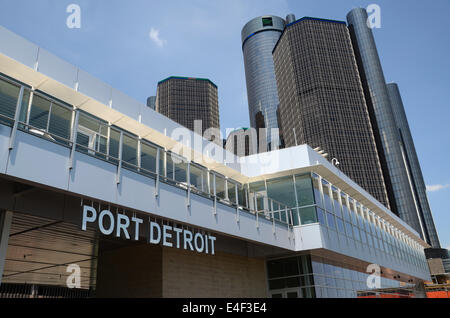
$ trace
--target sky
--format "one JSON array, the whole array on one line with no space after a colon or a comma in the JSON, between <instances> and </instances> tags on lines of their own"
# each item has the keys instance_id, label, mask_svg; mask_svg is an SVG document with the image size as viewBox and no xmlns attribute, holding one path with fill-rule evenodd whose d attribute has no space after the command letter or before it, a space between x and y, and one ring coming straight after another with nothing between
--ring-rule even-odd
<instances>
[{"instance_id":1,"label":"sky","mask_svg":"<svg viewBox=\"0 0 450 318\"><path fill-rule=\"evenodd\" d=\"M381 9L381 28L373 30L387 82L396 81L399 85L426 184L431 207L442 247L450 248L450 169L447 161L450 157L450 35L450 0L425 0L373 0L369 1L345 0L127 0L0 0L0 24L145 104L147 96L156 95L157 82L170 76L182 76L208 78L218 86L221 124L221 128L249 127L249 116L241 42L241 28L253 17L270 14L284 17L289 13L294 13L298 19L304 16L325 18L345 21L347 12L356 7L366 7L371 4L377 4ZM68 28L66 22L71 13L65 11L71 3L80 6L81 28Z\"/></svg>"}]
</instances>

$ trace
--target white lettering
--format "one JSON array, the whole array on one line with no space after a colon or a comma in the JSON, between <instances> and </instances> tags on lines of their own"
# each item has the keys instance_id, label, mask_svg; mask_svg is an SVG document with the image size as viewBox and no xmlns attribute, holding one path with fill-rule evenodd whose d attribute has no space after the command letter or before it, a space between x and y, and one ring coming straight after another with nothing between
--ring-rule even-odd
<instances>
[{"instance_id":1,"label":"white lettering","mask_svg":"<svg viewBox=\"0 0 450 318\"><path fill-rule=\"evenodd\" d=\"M129 233L128 232L128 228L130 224L130 220L129 219L126 215L120 214L118 214L117 217L117 224L116 237L120 237L120 233L122 229L124 233L126 238L126 239L130 239ZM122 224L122 220L126 222Z\"/></svg>"},{"instance_id":2,"label":"white lettering","mask_svg":"<svg viewBox=\"0 0 450 318\"><path fill-rule=\"evenodd\" d=\"M172 230L172 227L167 225L163 225L163 246L172 247L173 245L172 243L167 241L167 239L171 239L173 235L167 232Z\"/></svg>"},{"instance_id":3,"label":"white lettering","mask_svg":"<svg viewBox=\"0 0 450 318\"><path fill-rule=\"evenodd\" d=\"M149 221L148 244L162 244L163 246L181 248L181 243L183 239L183 249L214 255L215 251L214 246L216 238L207 234L195 233L191 231L167 225L161 225L156 222ZM124 214L116 214L118 219L110 210L102 210L98 215L98 219L96 209L90 206L83 206L82 219L82 223L81 227L83 231L86 231L88 223L97 223L100 232L104 235L109 235L113 234L117 237L123 237L128 240L131 238L129 227L130 228L132 221L134 224L134 240L138 242L139 238L140 225L144 223L143 219L134 216L130 218Z\"/></svg>"},{"instance_id":4,"label":"white lettering","mask_svg":"<svg viewBox=\"0 0 450 318\"><path fill-rule=\"evenodd\" d=\"M115 226L114 218L113 214L109 211L107 210L103 210L100 214L98 222L99 222L99 227L102 234L106 235L110 235L114 230L114 224ZM107 229L104 228L103 219L106 214L110 220L110 227Z\"/></svg>"},{"instance_id":5,"label":"white lettering","mask_svg":"<svg viewBox=\"0 0 450 318\"><path fill-rule=\"evenodd\" d=\"M152 244L159 244L161 240L161 229L159 225L160 224L154 223L156 222L151 222L150 225L150 233L149 242ZM157 231L157 237L155 240L154 235L154 229L158 230Z\"/></svg>"},{"instance_id":6,"label":"white lettering","mask_svg":"<svg viewBox=\"0 0 450 318\"><path fill-rule=\"evenodd\" d=\"M176 248L180 248L180 235L183 230L175 227L173 229L175 233L176 231Z\"/></svg>"},{"instance_id":7,"label":"white lettering","mask_svg":"<svg viewBox=\"0 0 450 318\"><path fill-rule=\"evenodd\" d=\"M192 240L193 236L191 231L185 230L184 231L184 249L187 249L187 244L189 244L190 250L193 251L194 251L194 249L192 245Z\"/></svg>"},{"instance_id":8,"label":"white lettering","mask_svg":"<svg viewBox=\"0 0 450 318\"><path fill-rule=\"evenodd\" d=\"M213 236L209 236L209 240L211 241L211 254L214 255L215 255L214 243L216 239L217 238Z\"/></svg>"},{"instance_id":9,"label":"white lettering","mask_svg":"<svg viewBox=\"0 0 450 318\"><path fill-rule=\"evenodd\" d=\"M143 220L139 218L133 217L132 218L132 222L136 223L135 224L135 238L133 238L137 241L139 238L139 225L143 223Z\"/></svg>"},{"instance_id":10,"label":"white lettering","mask_svg":"<svg viewBox=\"0 0 450 318\"><path fill-rule=\"evenodd\" d=\"M83 206L83 211L82 226L82 230L85 231L86 231L86 227L88 221L89 222L91 223L95 221L97 217L97 213L95 209L92 207L88 206L84 205L86 206ZM88 212L92 213L90 214L92 215L88 217Z\"/></svg>"},{"instance_id":11,"label":"white lettering","mask_svg":"<svg viewBox=\"0 0 450 318\"><path fill-rule=\"evenodd\" d=\"M196 233L194 237L194 245L197 252L199 253L203 252L205 243L204 245L203 235L200 233ZM198 242L200 238L201 245L200 243L200 247L198 243Z\"/></svg>"},{"instance_id":12,"label":"white lettering","mask_svg":"<svg viewBox=\"0 0 450 318\"><path fill-rule=\"evenodd\" d=\"M206 235L204 236L205 248L205 253L209 254L208 253L208 235Z\"/></svg>"}]
</instances>

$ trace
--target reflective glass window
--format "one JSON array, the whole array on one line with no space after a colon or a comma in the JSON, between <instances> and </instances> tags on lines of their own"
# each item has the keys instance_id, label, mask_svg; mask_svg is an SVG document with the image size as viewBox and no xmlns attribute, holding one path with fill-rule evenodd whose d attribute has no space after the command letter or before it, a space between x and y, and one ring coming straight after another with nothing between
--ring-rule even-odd
<instances>
[{"instance_id":1,"label":"reflective glass window","mask_svg":"<svg viewBox=\"0 0 450 318\"><path fill-rule=\"evenodd\" d=\"M30 125L38 129L47 130L48 118L51 102L48 100L41 97L37 95L34 95L32 102L30 113L30 117L29 121Z\"/></svg>"},{"instance_id":2,"label":"reflective glass window","mask_svg":"<svg viewBox=\"0 0 450 318\"><path fill-rule=\"evenodd\" d=\"M303 225L316 223L318 222L316 212L316 207L312 206L312 207L301 208L299 209L301 224Z\"/></svg>"},{"instance_id":3,"label":"reflective glass window","mask_svg":"<svg viewBox=\"0 0 450 318\"><path fill-rule=\"evenodd\" d=\"M48 132L52 134L63 138L69 141L71 133L72 110L54 103L53 102L51 109L50 119L49 123Z\"/></svg>"},{"instance_id":4,"label":"reflective glass window","mask_svg":"<svg viewBox=\"0 0 450 318\"><path fill-rule=\"evenodd\" d=\"M348 237L353 238L353 236L352 225L350 223L346 222L345 221L346 232Z\"/></svg>"},{"instance_id":5,"label":"reflective glass window","mask_svg":"<svg viewBox=\"0 0 450 318\"><path fill-rule=\"evenodd\" d=\"M187 163L183 160L179 158L176 159L178 159L177 161L174 157L173 159L174 163L175 175L175 180L178 182L182 183L186 183L187 181Z\"/></svg>"},{"instance_id":6,"label":"reflective glass window","mask_svg":"<svg viewBox=\"0 0 450 318\"><path fill-rule=\"evenodd\" d=\"M338 216L342 218L341 205L340 207L339 198L339 194L336 188L334 187L332 187L332 191L334 207L334 213Z\"/></svg>"},{"instance_id":7,"label":"reflective glass window","mask_svg":"<svg viewBox=\"0 0 450 318\"><path fill-rule=\"evenodd\" d=\"M143 142L141 142L141 151L140 155L141 167L143 172L151 172L155 173L156 171L157 148Z\"/></svg>"},{"instance_id":8,"label":"reflective glass window","mask_svg":"<svg viewBox=\"0 0 450 318\"><path fill-rule=\"evenodd\" d=\"M132 169L136 169L137 165L137 147L138 141L137 137L132 137L125 134L123 136L122 155L122 159L124 167L127 167Z\"/></svg>"},{"instance_id":9,"label":"reflective glass window","mask_svg":"<svg viewBox=\"0 0 450 318\"><path fill-rule=\"evenodd\" d=\"M325 214L325 213L321 208L317 208L317 216L318 220L321 225L326 225Z\"/></svg>"},{"instance_id":10,"label":"reflective glass window","mask_svg":"<svg viewBox=\"0 0 450 318\"><path fill-rule=\"evenodd\" d=\"M16 110L17 101L19 96L20 89L21 88L8 82L0 79L0 114L5 116L11 119L14 119ZM12 124L13 121L7 119L0 116L0 123Z\"/></svg>"},{"instance_id":11,"label":"reflective glass window","mask_svg":"<svg viewBox=\"0 0 450 318\"><path fill-rule=\"evenodd\" d=\"M284 204L291 208L296 206L293 176L289 176L275 179L267 180L267 189L268 197L274 200Z\"/></svg>"},{"instance_id":12,"label":"reflective glass window","mask_svg":"<svg viewBox=\"0 0 450 318\"><path fill-rule=\"evenodd\" d=\"M190 182L192 186L193 186L200 191L205 192L206 192L207 188L207 183L206 185L207 179L207 173L206 169L190 164Z\"/></svg>"},{"instance_id":13,"label":"reflective glass window","mask_svg":"<svg viewBox=\"0 0 450 318\"><path fill-rule=\"evenodd\" d=\"M298 205L299 207L316 204L315 203L314 198L313 186L312 185L311 177L308 173L308 175L296 175L295 178L295 186L297 194Z\"/></svg>"},{"instance_id":14,"label":"reflective glass window","mask_svg":"<svg viewBox=\"0 0 450 318\"><path fill-rule=\"evenodd\" d=\"M236 204L236 194L235 183L231 182L232 181L227 180L228 194L228 199L231 203Z\"/></svg>"},{"instance_id":15,"label":"reflective glass window","mask_svg":"<svg viewBox=\"0 0 450 318\"><path fill-rule=\"evenodd\" d=\"M218 175L217 174L215 178L216 182L216 196L221 199L226 199L225 182L226 182L225 178Z\"/></svg>"},{"instance_id":16,"label":"reflective glass window","mask_svg":"<svg viewBox=\"0 0 450 318\"><path fill-rule=\"evenodd\" d=\"M334 230L336 229L335 221L334 219L334 215L330 213L327 212L326 214L327 216L327 223L330 228Z\"/></svg>"},{"instance_id":17,"label":"reflective glass window","mask_svg":"<svg viewBox=\"0 0 450 318\"><path fill-rule=\"evenodd\" d=\"M344 222L343 221L341 218L336 218L338 231L343 234L345 234Z\"/></svg>"},{"instance_id":18,"label":"reflective glass window","mask_svg":"<svg viewBox=\"0 0 450 318\"><path fill-rule=\"evenodd\" d=\"M172 154L171 153L167 153L166 156L166 165L167 175L167 179L171 180L175 180L174 167L174 163L172 158Z\"/></svg>"},{"instance_id":19,"label":"reflective glass window","mask_svg":"<svg viewBox=\"0 0 450 318\"><path fill-rule=\"evenodd\" d=\"M110 130L109 150L109 160L114 162L117 163L117 158L119 158L119 153L120 135L120 131L116 129L112 128Z\"/></svg>"},{"instance_id":20,"label":"reflective glass window","mask_svg":"<svg viewBox=\"0 0 450 318\"><path fill-rule=\"evenodd\" d=\"M319 185L319 181L318 176L314 175L313 176L312 180L313 184L313 187L315 202L317 205L323 208L323 204L320 192Z\"/></svg>"}]
</instances>

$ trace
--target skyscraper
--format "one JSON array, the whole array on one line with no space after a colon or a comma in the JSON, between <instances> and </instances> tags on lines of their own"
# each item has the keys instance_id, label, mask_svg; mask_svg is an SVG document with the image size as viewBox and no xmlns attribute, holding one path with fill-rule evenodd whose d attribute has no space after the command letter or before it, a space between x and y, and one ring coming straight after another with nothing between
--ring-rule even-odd
<instances>
[{"instance_id":1,"label":"skyscraper","mask_svg":"<svg viewBox=\"0 0 450 318\"><path fill-rule=\"evenodd\" d=\"M172 76L159 82L157 89L157 111L193 131L194 131L194 120L202 120L202 134L209 128L220 128L218 97L218 90L216 85L208 79L197 78L177 77Z\"/></svg>"},{"instance_id":2,"label":"skyscraper","mask_svg":"<svg viewBox=\"0 0 450 318\"><path fill-rule=\"evenodd\" d=\"M255 18L248 22L244 27L242 31L242 47L244 58L250 121L251 127L256 129L263 128L268 128L268 132L266 135L268 146L271 142L270 128L278 128L276 112L278 105L278 96L272 55L272 51L280 36L284 29L285 21L279 17L270 15Z\"/></svg>"},{"instance_id":3,"label":"skyscraper","mask_svg":"<svg viewBox=\"0 0 450 318\"><path fill-rule=\"evenodd\" d=\"M388 93L394 116L400 135L400 142L404 154L404 158L411 182L412 189L419 209L419 215L427 242L435 248L439 248L440 244L426 193L426 188L421 168L410 129L402 100L398 86L396 83L389 83L387 86Z\"/></svg>"},{"instance_id":4,"label":"skyscraper","mask_svg":"<svg viewBox=\"0 0 450 318\"><path fill-rule=\"evenodd\" d=\"M329 154L328 160L336 159L340 163L339 168L383 204L390 207L369 116L348 30L345 22L335 21L307 17L286 25L285 29L273 51L273 56L278 89L280 122L286 147L291 147L297 144L307 144L314 148L319 147Z\"/></svg>"},{"instance_id":5,"label":"skyscraper","mask_svg":"<svg viewBox=\"0 0 450 318\"><path fill-rule=\"evenodd\" d=\"M226 141L226 145L225 149L230 152L234 153L237 156L242 157L252 155L257 153L257 137L256 130L247 128L241 128L233 131L229 134Z\"/></svg>"},{"instance_id":6,"label":"skyscraper","mask_svg":"<svg viewBox=\"0 0 450 318\"><path fill-rule=\"evenodd\" d=\"M418 208L413 194L399 143L400 137L391 105L383 71L377 50L373 34L367 23L368 15L364 8L355 8L348 13L347 19L357 62L372 123L388 192L393 211L397 214L425 238L423 227L420 220Z\"/></svg>"},{"instance_id":7,"label":"skyscraper","mask_svg":"<svg viewBox=\"0 0 450 318\"><path fill-rule=\"evenodd\" d=\"M154 110L156 110L156 96L151 96L147 98L147 106Z\"/></svg>"}]
</instances>

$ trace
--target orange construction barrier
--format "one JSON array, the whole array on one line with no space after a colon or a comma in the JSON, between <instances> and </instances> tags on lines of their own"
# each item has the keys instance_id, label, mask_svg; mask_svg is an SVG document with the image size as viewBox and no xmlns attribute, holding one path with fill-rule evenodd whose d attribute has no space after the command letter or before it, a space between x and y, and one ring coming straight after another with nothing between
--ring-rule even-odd
<instances>
[{"instance_id":1,"label":"orange construction barrier","mask_svg":"<svg viewBox=\"0 0 450 318\"><path fill-rule=\"evenodd\" d=\"M435 291L431 292L427 292L427 298L450 298L450 292L444 291Z\"/></svg>"}]
</instances>

